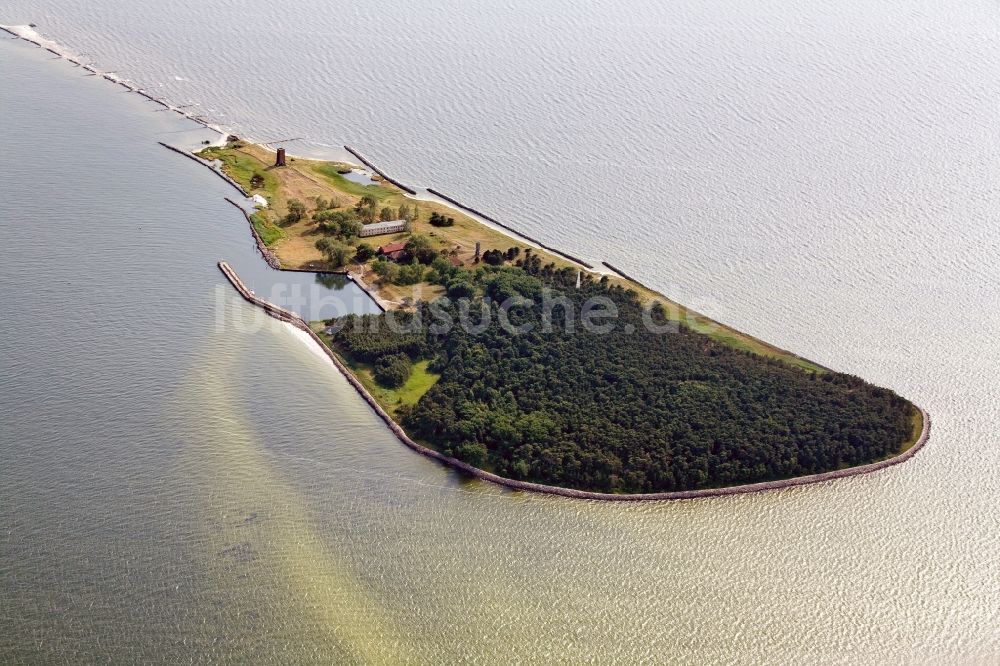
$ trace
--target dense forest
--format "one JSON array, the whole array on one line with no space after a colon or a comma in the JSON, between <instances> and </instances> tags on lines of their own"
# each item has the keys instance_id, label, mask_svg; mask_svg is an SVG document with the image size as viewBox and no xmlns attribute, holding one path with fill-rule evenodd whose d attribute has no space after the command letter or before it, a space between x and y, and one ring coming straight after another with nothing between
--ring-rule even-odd
<instances>
[{"instance_id":1,"label":"dense forest","mask_svg":"<svg viewBox=\"0 0 1000 666\"><path fill-rule=\"evenodd\" d=\"M343 353L380 366L388 381L399 381L401 359L428 359L440 378L416 404L397 412L403 424L413 436L442 452L507 477L593 491L643 493L739 484L810 474L873 461L895 453L911 434L912 405L892 392L841 373L813 373L726 346L681 325L666 333L649 331L644 320L664 324L662 311L645 312L634 292L585 276L578 288L576 271L540 265L537 256L527 256L516 266L481 266L474 271L438 267L434 277L447 287L450 297L419 306L416 313L354 316L330 322L340 327L333 340ZM619 312L610 332L586 331L578 322L585 303L597 295L611 300ZM463 312L469 312L482 331L443 325ZM545 309L543 297L565 299L558 308ZM511 325L531 329L514 334L501 324L505 316ZM501 310L501 303L514 296L518 304Z\"/></svg>"}]
</instances>

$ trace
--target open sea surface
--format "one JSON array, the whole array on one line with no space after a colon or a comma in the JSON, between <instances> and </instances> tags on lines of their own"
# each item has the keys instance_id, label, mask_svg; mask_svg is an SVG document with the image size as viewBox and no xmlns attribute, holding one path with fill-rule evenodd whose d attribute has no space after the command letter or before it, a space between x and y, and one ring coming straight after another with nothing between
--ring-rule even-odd
<instances>
[{"instance_id":1,"label":"open sea surface","mask_svg":"<svg viewBox=\"0 0 1000 666\"><path fill-rule=\"evenodd\" d=\"M1000 4L979 0L959 3L769 0L758 2L402 2L143 2L10 0L0 10L0 24L38 23L38 31L86 60L258 142L287 139L290 153L338 157L349 143L403 183L437 188L573 255L611 262L682 303L805 357L892 388L930 411L931 441L912 461L871 475L765 494L668 503L608 504L518 494L467 481L401 446L332 366L288 327L262 316L237 296L214 265L226 258L259 294L279 285L321 289L333 308L371 308L353 286L273 273L257 256L243 217L222 199L234 190L203 168L156 145L195 145L214 134L45 51L0 33L0 236L5 244L0 279L0 663L324 663L996 663L1000 656L1000 165Z\"/></svg>"}]
</instances>

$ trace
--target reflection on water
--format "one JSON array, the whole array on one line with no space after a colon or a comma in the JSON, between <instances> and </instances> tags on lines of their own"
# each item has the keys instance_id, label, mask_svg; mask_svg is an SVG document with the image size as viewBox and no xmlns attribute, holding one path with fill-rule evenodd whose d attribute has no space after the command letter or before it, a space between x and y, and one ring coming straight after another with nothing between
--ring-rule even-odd
<instances>
[{"instance_id":1,"label":"reflection on water","mask_svg":"<svg viewBox=\"0 0 1000 666\"><path fill-rule=\"evenodd\" d=\"M317 283L331 290L340 291L346 288L348 285L353 283L346 275L334 273L317 273L315 279Z\"/></svg>"}]
</instances>

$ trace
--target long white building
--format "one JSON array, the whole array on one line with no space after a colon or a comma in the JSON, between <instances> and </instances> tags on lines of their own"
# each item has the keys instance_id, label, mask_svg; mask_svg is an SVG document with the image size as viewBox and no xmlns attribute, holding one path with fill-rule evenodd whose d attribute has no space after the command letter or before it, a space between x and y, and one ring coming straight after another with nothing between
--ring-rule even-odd
<instances>
[{"instance_id":1,"label":"long white building","mask_svg":"<svg viewBox=\"0 0 1000 666\"><path fill-rule=\"evenodd\" d=\"M361 237L366 237L397 233L405 231L406 221L402 219L398 220L386 221L363 225L359 235Z\"/></svg>"}]
</instances>

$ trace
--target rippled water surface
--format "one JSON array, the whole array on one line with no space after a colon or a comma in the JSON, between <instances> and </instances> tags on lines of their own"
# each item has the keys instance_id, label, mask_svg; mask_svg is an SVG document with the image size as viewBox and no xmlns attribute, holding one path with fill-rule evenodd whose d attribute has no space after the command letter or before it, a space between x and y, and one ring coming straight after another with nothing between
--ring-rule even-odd
<instances>
[{"instance_id":1,"label":"rippled water surface","mask_svg":"<svg viewBox=\"0 0 1000 666\"><path fill-rule=\"evenodd\" d=\"M935 421L931 442L913 461L872 475L775 493L687 502L612 505L515 494L461 479L398 444L339 374L287 327L258 315L224 284L214 262L227 258L259 293L277 279L259 260L226 183L155 143L195 144L209 135L181 118L23 42L0 38L0 117L3 127L0 289L6 309L0 329L0 661L14 663L115 661L296 663L510 661L817 663L995 662L1000 654L1000 400L1000 130L996 120L1000 67L996 3L753 3L401 3L128 3L15 0L0 11L0 23L27 23L100 65L259 140L304 136L288 148L312 154L349 142L403 181L440 188L574 254L610 261L708 314L832 367L887 385L928 409Z\"/></svg>"}]
</instances>

